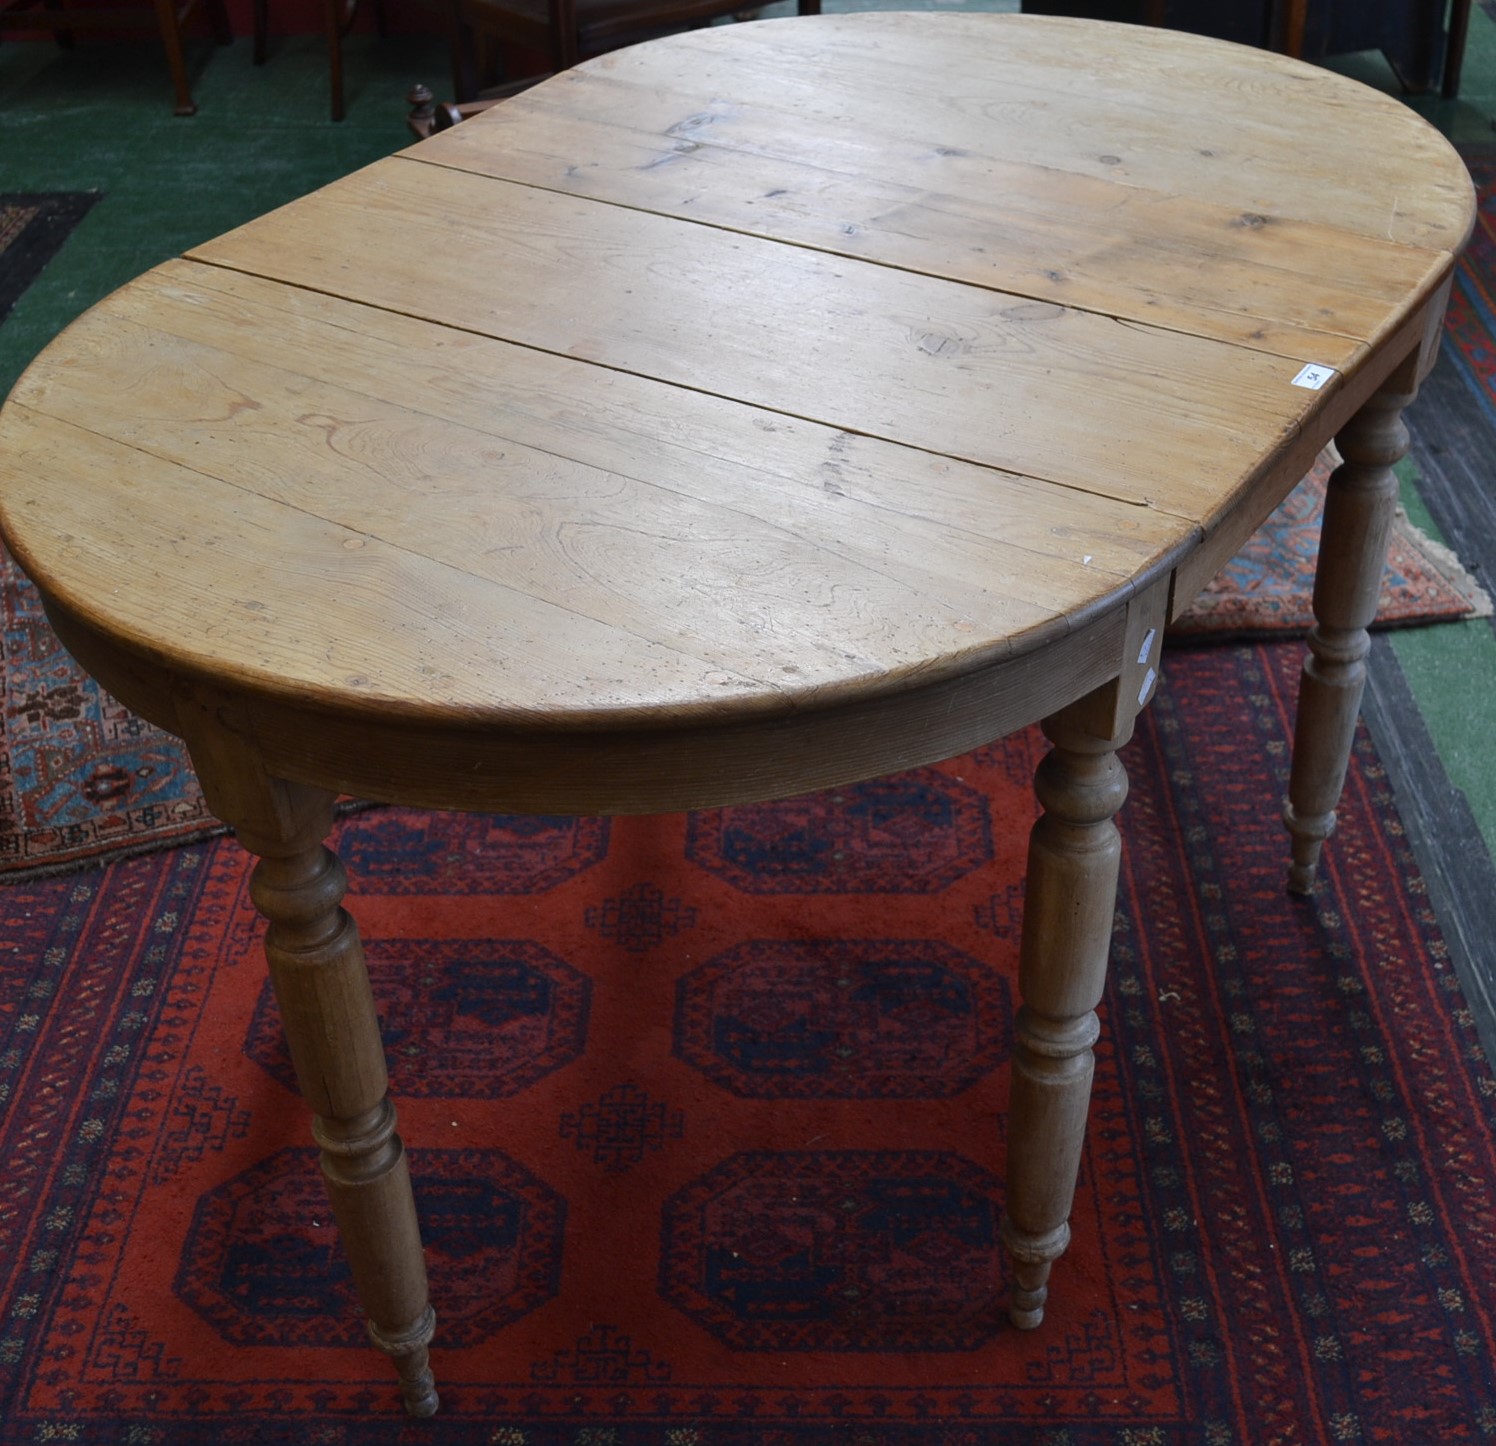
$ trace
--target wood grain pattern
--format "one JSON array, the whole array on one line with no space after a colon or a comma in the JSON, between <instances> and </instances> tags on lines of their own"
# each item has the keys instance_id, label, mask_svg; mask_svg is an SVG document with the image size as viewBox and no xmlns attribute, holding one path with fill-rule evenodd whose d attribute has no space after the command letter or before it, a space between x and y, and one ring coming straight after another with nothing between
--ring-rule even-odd
<instances>
[{"instance_id":1,"label":"wood grain pattern","mask_svg":"<svg viewBox=\"0 0 1496 1446\"><path fill-rule=\"evenodd\" d=\"M655 47L639 47L577 70L407 154L409 158L712 224L1168 327L1342 368L1376 338L1389 307L1421 284L1438 260L1412 247L1292 215L1289 197L1260 212L1136 184L1108 164L1101 175L995 154L996 127L967 127L953 135L944 93L903 96L912 113L891 123L884 94L857 94L831 108L821 88L797 85L774 66L735 67L730 91L713 88L711 37L701 38L702 72L688 90L661 83L672 58ZM1211 111L1198 138L1217 167L1240 166L1235 126Z\"/></svg>"},{"instance_id":2,"label":"wood grain pattern","mask_svg":"<svg viewBox=\"0 0 1496 1446\"><path fill-rule=\"evenodd\" d=\"M1054 712L1085 690L1085 682L1115 674L1122 649L1124 611L1114 610L1042 647L920 689L787 713L722 722L707 716L667 726L656 716L631 729L499 728L481 717L433 719L351 706L325 711L263 694L243 702L248 727L267 766L280 778L332 787L339 792L421 807L574 814L651 813L765 800L841 785L955 756L1025 726L1035 711ZM47 616L71 654L132 710L168 729L177 727L170 699L176 670L146 662L100 637L54 600Z\"/></svg>"},{"instance_id":3,"label":"wood grain pattern","mask_svg":"<svg viewBox=\"0 0 1496 1446\"><path fill-rule=\"evenodd\" d=\"M1306 86L1304 69L1184 39L1110 30L1106 77L1063 22L871 16L684 36L587 65L512 102L492 129L473 124L265 217L126 289L73 329L66 365L37 364L18 390L4 513L18 548L75 616L245 685L330 706L595 728L682 709L727 719L910 689L1045 644L1197 549L1208 559L1288 484L1307 437L1434 286L1470 216L1451 213L1452 163L1403 112L1340 82ZM1397 240L1361 231L1322 173L1280 140L1250 165L1268 101L1312 129L1358 106L1372 137L1399 125L1390 188L1414 187ZM151 528L113 479L155 474L174 523L204 511L235 526ZM1185 134L1234 137L1234 149L1192 160L1235 188L1219 201L1175 172ZM123 508L133 555L79 542L85 517ZM1241 198L1282 183L1287 151L1301 173L1263 226L1243 223ZM1289 385L1322 342L1344 371L1321 393ZM1123 109L1148 164L1095 155ZM750 228L738 223L784 164L799 177ZM1071 305L1034 295L1035 265L1048 253L1071 257L1052 290ZM209 622L191 582L199 566L235 605ZM56 465L74 473L79 490L55 503L30 482ZM1216 103L1184 128L1173 84ZM333 647L300 624L308 616L340 620ZM108 596L84 606L96 568L116 577Z\"/></svg>"},{"instance_id":4,"label":"wood grain pattern","mask_svg":"<svg viewBox=\"0 0 1496 1446\"><path fill-rule=\"evenodd\" d=\"M567 729L751 718L911 691L1052 644L1173 567L1186 590L1374 384L1371 373L1424 313L1471 218L1469 184L1445 143L1393 103L1290 62L1181 36L1031 18L867 15L693 33L592 63L518 98L491 129L479 123L360 173L199 249L99 306L30 369L6 415L0 505L10 540L60 609L151 661L324 709ZM1322 392L1290 385L1322 341L1343 370ZM1066 255L1053 296L1034 294L1039 259ZM1347 120L1359 154L1377 157L1376 184L1351 179ZM763 195L786 165L792 202ZM1367 221L1392 195L1396 223Z\"/></svg>"},{"instance_id":5,"label":"wood grain pattern","mask_svg":"<svg viewBox=\"0 0 1496 1446\"><path fill-rule=\"evenodd\" d=\"M332 700L352 686L367 705L598 725L659 709L830 701L839 689L925 683L1050 635L1193 538L1179 519L804 424L558 358L538 370L533 355L410 320L184 263L154 273L73 328L73 366L18 388L9 505L79 553L52 584L77 607L100 568L113 565L116 585L94 612L144 631L171 619L204 674L229 650L235 675L277 692ZM212 558L233 607L207 615L165 583L190 547ZM335 648L311 633L295 648L272 646L276 628L306 613L337 621ZM334 357L357 382L333 386L298 371L296 357ZM75 485L64 498L24 482L66 465ZM678 595L637 588L639 576L661 572L681 580ZM117 535L136 539L129 558L105 562ZM296 521L284 545L265 548L266 535ZM109 519L108 534L89 530L88 518ZM427 385L409 385L419 362Z\"/></svg>"},{"instance_id":6,"label":"wood grain pattern","mask_svg":"<svg viewBox=\"0 0 1496 1446\"><path fill-rule=\"evenodd\" d=\"M1468 178L1445 138L1396 100L1291 58L1175 32L1047 17L1004 16L996 30L986 15L934 14L912 31L899 14L822 17L813 46L786 21L761 22L728 41L721 32L700 31L665 42L680 49L673 92L711 92L733 104L753 70L812 135L847 112L849 92L867 96L868 152L879 150L885 134L929 139L931 145L1131 185L1165 196L1185 196L1231 209L1315 222L1340 231L1435 250L1459 250L1470 230ZM1370 157L1376 160L1379 184L1364 185ZM938 134L930 134L931 111L941 120ZM586 67L612 69L607 58Z\"/></svg>"},{"instance_id":7,"label":"wood grain pattern","mask_svg":"<svg viewBox=\"0 0 1496 1446\"><path fill-rule=\"evenodd\" d=\"M193 252L195 258L658 380L955 458L1028 474L1205 522L1243 480L1239 459L1268 455L1325 396L1291 386L1302 363L1175 332L630 210L396 159L375 166ZM452 218L443 247L425 256L400 242L432 213Z\"/></svg>"}]
</instances>

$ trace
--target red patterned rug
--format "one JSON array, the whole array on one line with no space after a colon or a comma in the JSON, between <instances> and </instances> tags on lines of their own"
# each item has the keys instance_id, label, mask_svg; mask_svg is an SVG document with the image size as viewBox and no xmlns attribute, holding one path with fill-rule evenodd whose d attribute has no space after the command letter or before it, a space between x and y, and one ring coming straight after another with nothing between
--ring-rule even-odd
<instances>
[{"instance_id":1,"label":"red patterned rug","mask_svg":"<svg viewBox=\"0 0 1496 1446\"><path fill-rule=\"evenodd\" d=\"M430 1253L443 1413L433 1424L405 1421L386 1364L363 1344L267 989L240 851L226 839L0 890L0 1443L452 1442L464 1446L1132 1446L1361 1441L1427 1446L1487 1441L1496 1425L1496 1093L1369 744L1361 738L1317 901L1283 892L1286 839L1277 817L1298 648L1253 646L1182 653L1133 746L1119 924L1071 1254L1058 1267L1050 1319L1031 1335L1005 1325L997 1234L1023 840L1034 810L1027 780L1042 742L1032 732L944 765L810 799L669 818L602 821L363 813L340 832L369 953Z\"/></svg>"}]
</instances>

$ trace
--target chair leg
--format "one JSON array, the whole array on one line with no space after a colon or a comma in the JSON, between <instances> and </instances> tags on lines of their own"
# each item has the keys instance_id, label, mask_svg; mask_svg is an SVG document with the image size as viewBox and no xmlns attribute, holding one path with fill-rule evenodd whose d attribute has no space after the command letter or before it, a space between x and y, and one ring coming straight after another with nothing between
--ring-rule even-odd
<instances>
[{"instance_id":1,"label":"chair leg","mask_svg":"<svg viewBox=\"0 0 1496 1446\"><path fill-rule=\"evenodd\" d=\"M51 26L59 49L70 50L75 48L76 42L73 32L62 20L66 10L61 0L46 0L46 8L55 18Z\"/></svg>"},{"instance_id":2,"label":"chair leg","mask_svg":"<svg viewBox=\"0 0 1496 1446\"><path fill-rule=\"evenodd\" d=\"M479 88L480 61L478 56L479 36L464 17L461 0L452 0L450 12L450 40L453 100L458 103L476 99Z\"/></svg>"},{"instance_id":3,"label":"chair leg","mask_svg":"<svg viewBox=\"0 0 1496 1446\"><path fill-rule=\"evenodd\" d=\"M340 121L345 117L345 99L341 42L345 18L343 0L324 0L324 17L329 63L331 120Z\"/></svg>"},{"instance_id":4,"label":"chair leg","mask_svg":"<svg viewBox=\"0 0 1496 1446\"><path fill-rule=\"evenodd\" d=\"M175 115L190 116L196 113L197 107L192 97L187 74L181 34L180 17L175 0L155 0L155 10L175 93Z\"/></svg>"},{"instance_id":5,"label":"chair leg","mask_svg":"<svg viewBox=\"0 0 1496 1446\"><path fill-rule=\"evenodd\" d=\"M1308 14L1307 7L1307 0L1288 0L1281 39L1281 50L1292 58L1303 58Z\"/></svg>"},{"instance_id":6,"label":"chair leg","mask_svg":"<svg viewBox=\"0 0 1496 1446\"><path fill-rule=\"evenodd\" d=\"M266 63L268 51L268 0L254 0L253 9L253 63L258 66Z\"/></svg>"},{"instance_id":7,"label":"chair leg","mask_svg":"<svg viewBox=\"0 0 1496 1446\"><path fill-rule=\"evenodd\" d=\"M222 47L232 43L234 36L225 0L206 0L207 10L210 26L215 42ZM259 4L265 0L258 0Z\"/></svg>"},{"instance_id":8,"label":"chair leg","mask_svg":"<svg viewBox=\"0 0 1496 1446\"><path fill-rule=\"evenodd\" d=\"M1454 99L1458 95L1471 11L1471 0L1452 0L1443 74L1442 94L1445 99Z\"/></svg>"},{"instance_id":9,"label":"chair leg","mask_svg":"<svg viewBox=\"0 0 1496 1446\"><path fill-rule=\"evenodd\" d=\"M577 11L577 0L549 0L549 18L551 42L551 63L553 71L558 72L568 69L578 63L580 58L579 27Z\"/></svg>"}]
</instances>

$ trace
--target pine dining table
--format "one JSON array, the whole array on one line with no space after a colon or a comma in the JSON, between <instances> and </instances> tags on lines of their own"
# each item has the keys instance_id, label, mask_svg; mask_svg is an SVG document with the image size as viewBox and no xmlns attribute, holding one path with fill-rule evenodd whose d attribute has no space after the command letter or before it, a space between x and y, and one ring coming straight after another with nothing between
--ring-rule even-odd
<instances>
[{"instance_id":1,"label":"pine dining table","mask_svg":"<svg viewBox=\"0 0 1496 1446\"><path fill-rule=\"evenodd\" d=\"M1040 720L1048 738L1029 853L1003 1208L1013 1325L1039 1327L1081 1160L1114 907L1126 774L1117 754L1159 684L1163 630L1335 441L1288 804L1289 888L1309 891L1345 776L1406 431L1400 417L1434 358L1455 260L1474 223L1472 184L1447 141L1396 100L1288 58L1160 29L1011 15L871 13L735 24L691 31L596 59L153 269L82 315L32 363L0 416L0 526L69 651L124 704L185 740L210 806L250 851L270 970L330 1196L373 1343L392 1355L411 1414L438 1407L427 1351L435 1330L412 1191L343 867L325 843L339 794L439 809L575 814L650 813L788 796L947 759Z\"/></svg>"}]
</instances>

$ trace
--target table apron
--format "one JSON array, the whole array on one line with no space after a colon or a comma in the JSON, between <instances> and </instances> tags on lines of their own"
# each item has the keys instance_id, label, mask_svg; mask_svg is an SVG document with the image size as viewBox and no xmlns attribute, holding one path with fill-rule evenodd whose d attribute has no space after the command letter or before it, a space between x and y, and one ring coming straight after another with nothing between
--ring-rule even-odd
<instances>
[{"instance_id":1,"label":"table apron","mask_svg":"<svg viewBox=\"0 0 1496 1446\"><path fill-rule=\"evenodd\" d=\"M438 809L599 815L655 813L772 799L844 784L948 759L1037 722L1123 674L1129 607L1121 606L1058 640L967 674L903 692L818 710L677 728L591 731L502 729L368 713L339 715L189 677L136 654L73 617L55 600L44 598L49 618L68 651L123 704L179 737L178 702L209 708L223 726L248 738L270 775L372 800Z\"/></svg>"}]
</instances>

